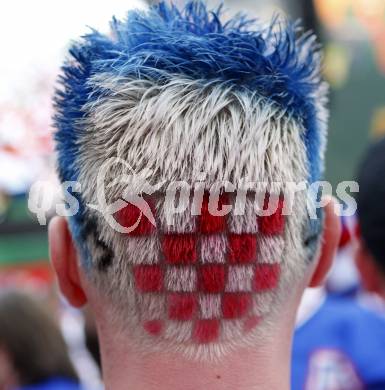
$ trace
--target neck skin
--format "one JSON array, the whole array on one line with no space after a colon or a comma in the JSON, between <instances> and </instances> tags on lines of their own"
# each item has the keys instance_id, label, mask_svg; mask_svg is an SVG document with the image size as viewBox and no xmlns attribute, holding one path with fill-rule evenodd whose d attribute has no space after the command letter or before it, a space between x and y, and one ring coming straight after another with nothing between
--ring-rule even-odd
<instances>
[{"instance_id":1,"label":"neck skin","mask_svg":"<svg viewBox=\"0 0 385 390\"><path fill-rule=\"evenodd\" d=\"M187 390L205 389L214 390L290 390L290 368L292 331L293 327L287 326L276 331L269 341L264 342L263 347L252 349L241 349L231 352L217 363L192 361L186 359L180 354L159 353L143 354L138 353L127 342L127 336L125 339L99 323L98 328L101 346L103 373L104 382L107 390L178 390L182 389Z\"/></svg>"}]
</instances>

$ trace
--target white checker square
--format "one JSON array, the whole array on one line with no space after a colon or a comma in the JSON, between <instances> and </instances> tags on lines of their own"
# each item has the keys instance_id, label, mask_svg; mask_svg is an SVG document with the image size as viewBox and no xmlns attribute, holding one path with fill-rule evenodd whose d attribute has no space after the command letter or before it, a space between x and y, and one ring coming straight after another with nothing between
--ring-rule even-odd
<instances>
[{"instance_id":1,"label":"white checker square","mask_svg":"<svg viewBox=\"0 0 385 390\"><path fill-rule=\"evenodd\" d=\"M196 290L197 276L196 269L190 266L182 267L174 267L172 266L167 268L165 282L166 289L169 291L178 292L192 292Z\"/></svg>"},{"instance_id":2,"label":"white checker square","mask_svg":"<svg viewBox=\"0 0 385 390\"><path fill-rule=\"evenodd\" d=\"M228 217L228 226L231 233L241 234L245 233L254 234L258 232L258 220L257 215L255 211L255 207L253 197L247 196L245 200L243 196L238 196L233 199L233 208L231 212Z\"/></svg>"},{"instance_id":3,"label":"white checker square","mask_svg":"<svg viewBox=\"0 0 385 390\"><path fill-rule=\"evenodd\" d=\"M138 294L137 297L138 302L141 307L145 307L146 318L143 320L156 320L161 319L165 317L166 309L166 297L158 294L152 293L148 293L146 294Z\"/></svg>"},{"instance_id":4,"label":"white checker square","mask_svg":"<svg viewBox=\"0 0 385 390\"><path fill-rule=\"evenodd\" d=\"M154 264L159 263L160 244L157 235L139 236L141 237L120 235L116 241L116 246L114 245L115 252L118 256L122 256L128 263L137 265L146 264ZM124 252L121 255L120 252Z\"/></svg>"},{"instance_id":5,"label":"white checker square","mask_svg":"<svg viewBox=\"0 0 385 390\"><path fill-rule=\"evenodd\" d=\"M171 340L175 341L179 343L186 342L191 340L192 333L193 323L192 321L168 321L166 324L164 337Z\"/></svg>"},{"instance_id":6,"label":"white checker square","mask_svg":"<svg viewBox=\"0 0 385 390\"><path fill-rule=\"evenodd\" d=\"M221 296L218 294L204 294L199 297L200 312L201 318L205 319L220 318L221 316Z\"/></svg>"},{"instance_id":7,"label":"white checker square","mask_svg":"<svg viewBox=\"0 0 385 390\"><path fill-rule=\"evenodd\" d=\"M272 236L258 235L258 250L257 259L258 263L263 263L270 264L281 263L283 259L285 244L284 237L280 236Z\"/></svg>"},{"instance_id":8,"label":"white checker square","mask_svg":"<svg viewBox=\"0 0 385 390\"><path fill-rule=\"evenodd\" d=\"M226 286L226 292L248 292L252 290L252 282L254 271L252 266L230 266L228 270L228 278Z\"/></svg>"},{"instance_id":9,"label":"white checker square","mask_svg":"<svg viewBox=\"0 0 385 390\"><path fill-rule=\"evenodd\" d=\"M215 234L211 235L206 235L202 236L200 241L201 251L201 261L204 263L224 263L225 261L226 252L227 244L227 240L226 235L222 234Z\"/></svg>"},{"instance_id":10,"label":"white checker square","mask_svg":"<svg viewBox=\"0 0 385 390\"><path fill-rule=\"evenodd\" d=\"M196 216L191 215L191 202L190 198L184 199L185 203L176 205L177 207L181 206L181 212L175 212L175 209L171 208L168 204L168 199L166 202L165 195L157 200L156 205L156 210L160 225L160 230L166 233L192 233L196 231L197 220ZM183 196L182 199L179 198L178 202L182 202Z\"/></svg>"}]
</instances>

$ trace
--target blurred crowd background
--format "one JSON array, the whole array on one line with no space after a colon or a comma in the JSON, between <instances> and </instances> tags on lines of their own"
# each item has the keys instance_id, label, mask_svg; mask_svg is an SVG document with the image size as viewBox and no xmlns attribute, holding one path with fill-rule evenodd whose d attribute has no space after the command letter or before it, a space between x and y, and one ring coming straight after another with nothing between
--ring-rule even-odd
<instances>
[{"instance_id":1,"label":"blurred crowd background","mask_svg":"<svg viewBox=\"0 0 385 390\"><path fill-rule=\"evenodd\" d=\"M97 358L97 343L88 313L80 312L70 308L59 296L48 261L47 227L39 224L37 218L28 208L28 197L32 184L41 179L52 185L52 191L56 190L52 136L52 111L51 98L59 68L71 40L87 32L91 26L107 32L110 16L124 17L125 12L131 7L143 7L155 1L129 0L48 2L41 0L26 1L15 0L0 2L0 38L2 53L0 64L0 296L11 290L21 291L44 305L59 326L68 348L71 361L81 381L90 389L99 388L101 384ZM224 5L232 12L243 10L263 21L269 20L273 14L288 15L293 19L301 18L305 27L318 33L324 51L324 74L330 85L330 120L326 178L333 186L342 181L355 179L357 165L370 140L385 136L385 0L225 0ZM358 301L364 306L379 313L383 312L382 305L374 296L361 292L359 275L354 265L353 258L356 222L354 217L343 221L344 228L336 261L325 289L308 292L300 311L296 340L293 370L293 390L299 390L308 379L305 372L310 372L314 364L324 370L331 370L331 381L346 381L349 370L353 370L334 347L332 354L319 354L313 362L303 340L304 324L331 297L339 297L346 305L349 299ZM1 381L1 349L3 337L0 323L0 389L6 388ZM360 388L357 384L345 388L351 390ZM343 374L332 371L341 366ZM2 316L2 299L0 298L0 316ZM53 210L48 212L48 218L54 214ZM371 353L376 356L375 345ZM344 387L329 387L338 390ZM358 378L364 374L357 373ZM335 363L331 368L330 361Z\"/></svg>"}]
</instances>

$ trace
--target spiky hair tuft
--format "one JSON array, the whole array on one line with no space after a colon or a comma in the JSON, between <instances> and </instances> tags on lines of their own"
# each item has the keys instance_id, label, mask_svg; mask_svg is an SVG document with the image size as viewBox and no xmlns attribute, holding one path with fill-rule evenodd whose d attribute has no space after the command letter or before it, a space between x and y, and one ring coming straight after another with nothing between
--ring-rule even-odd
<instances>
[{"instance_id":1,"label":"spiky hair tuft","mask_svg":"<svg viewBox=\"0 0 385 390\"><path fill-rule=\"evenodd\" d=\"M99 73L108 72L125 77L156 80L161 83L179 75L200 81L204 84L217 83L251 91L278 105L301 121L306 131L304 138L308 156L310 180L319 180L323 172L322 151L326 114L324 109L326 90L320 75L320 51L314 35L302 32L298 23L292 23L274 18L268 26L263 27L241 15L235 17L226 22L221 22L222 8L210 11L202 1L190 1L182 10L162 2L147 11L130 11L125 21L113 20L111 37L94 31L84 37L82 42L74 44L70 50L70 59L64 67L61 83L64 87L56 96L58 112L56 122L60 131L56 136L62 143L63 150L59 150L59 160L62 174L67 180L76 178L75 155L77 137L81 131L76 123L85 115L82 108L85 103L97 98L103 91L92 90L88 80Z\"/></svg>"}]
</instances>

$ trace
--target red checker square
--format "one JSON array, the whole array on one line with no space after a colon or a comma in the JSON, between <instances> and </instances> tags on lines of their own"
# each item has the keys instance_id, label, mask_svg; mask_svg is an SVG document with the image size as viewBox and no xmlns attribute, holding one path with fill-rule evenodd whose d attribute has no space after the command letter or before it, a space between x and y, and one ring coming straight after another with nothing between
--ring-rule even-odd
<instances>
[{"instance_id":1,"label":"red checker square","mask_svg":"<svg viewBox=\"0 0 385 390\"><path fill-rule=\"evenodd\" d=\"M224 291L226 279L226 270L224 265L214 264L204 265L198 268L199 280L199 289L204 292L211 293L218 293Z\"/></svg>"},{"instance_id":2,"label":"red checker square","mask_svg":"<svg viewBox=\"0 0 385 390\"><path fill-rule=\"evenodd\" d=\"M259 291L268 290L276 288L279 280L280 272L280 264L258 264L255 269L253 285L255 291Z\"/></svg>"},{"instance_id":3,"label":"red checker square","mask_svg":"<svg viewBox=\"0 0 385 390\"><path fill-rule=\"evenodd\" d=\"M139 266L135 266L133 270L134 277L136 286L139 291L143 292L158 292L162 291L163 285L163 270L157 265L141 265Z\"/></svg>"},{"instance_id":4,"label":"red checker square","mask_svg":"<svg viewBox=\"0 0 385 390\"><path fill-rule=\"evenodd\" d=\"M168 263L175 264L184 264L195 263L197 258L196 245L196 237L191 234L168 234L164 235L162 243L163 251L165 259Z\"/></svg>"},{"instance_id":5,"label":"red checker square","mask_svg":"<svg viewBox=\"0 0 385 390\"><path fill-rule=\"evenodd\" d=\"M229 245L229 249L228 258L231 264L235 264L239 263L243 264L252 262L256 260L257 242L256 235L252 234L229 234L228 239Z\"/></svg>"},{"instance_id":6,"label":"red checker square","mask_svg":"<svg viewBox=\"0 0 385 390\"><path fill-rule=\"evenodd\" d=\"M197 321L194 325L193 334L193 338L196 342L201 343L209 343L214 341L218 339L219 335L219 321L215 319L205 319Z\"/></svg>"},{"instance_id":7,"label":"red checker square","mask_svg":"<svg viewBox=\"0 0 385 390\"><path fill-rule=\"evenodd\" d=\"M150 334L154 336L159 336L161 333L163 329L163 322L159 320L148 320L150 321L146 321L143 325L144 329Z\"/></svg>"},{"instance_id":8,"label":"red checker square","mask_svg":"<svg viewBox=\"0 0 385 390\"><path fill-rule=\"evenodd\" d=\"M244 326L243 327L245 332L249 332L251 331L260 323L261 319L260 317L256 316L253 316L246 318L244 322Z\"/></svg>"},{"instance_id":9,"label":"red checker square","mask_svg":"<svg viewBox=\"0 0 385 390\"><path fill-rule=\"evenodd\" d=\"M228 319L234 319L242 317L247 314L250 308L251 304L251 298L250 294L244 293L225 293L222 299L222 306L223 318Z\"/></svg>"},{"instance_id":10,"label":"red checker square","mask_svg":"<svg viewBox=\"0 0 385 390\"><path fill-rule=\"evenodd\" d=\"M122 226L128 228L136 226L132 231L126 234L133 236L138 236L149 235L157 229L151 222L141 211L138 207L130 203L129 202L126 206L114 214L116 221ZM143 200L143 210L149 206L154 217L155 214L155 208L153 202L149 199L145 199L147 200Z\"/></svg>"},{"instance_id":11,"label":"red checker square","mask_svg":"<svg viewBox=\"0 0 385 390\"><path fill-rule=\"evenodd\" d=\"M225 216L218 216L210 214L209 205L209 193L205 192L202 202L200 221L200 229L201 233L206 234L210 234L223 232L226 228L226 220ZM225 194L221 194L218 200L218 204L213 206L216 210L221 211L223 206L227 203L228 198Z\"/></svg>"},{"instance_id":12,"label":"red checker square","mask_svg":"<svg viewBox=\"0 0 385 390\"><path fill-rule=\"evenodd\" d=\"M173 294L170 294L168 298L168 314L169 318L173 320L184 321L191 320L195 314L198 305L197 302L197 297L193 294L182 294L177 293Z\"/></svg>"},{"instance_id":13,"label":"red checker square","mask_svg":"<svg viewBox=\"0 0 385 390\"><path fill-rule=\"evenodd\" d=\"M262 234L271 235L278 235L283 233L285 224L285 218L282 213L284 202L282 198L279 198L278 205L276 211L272 215L266 216L261 216L259 219L259 230ZM265 199L264 211L268 209L269 195Z\"/></svg>"}]
</instances>

